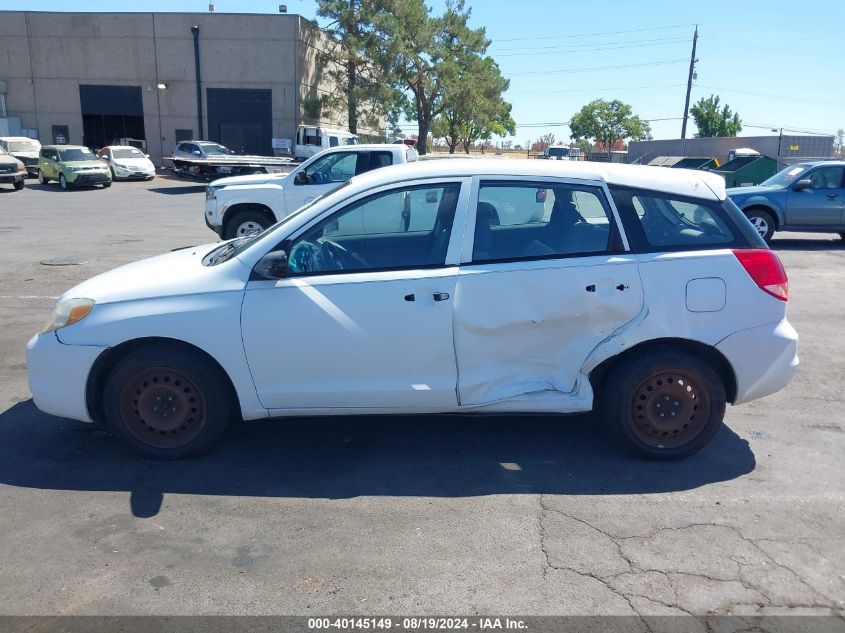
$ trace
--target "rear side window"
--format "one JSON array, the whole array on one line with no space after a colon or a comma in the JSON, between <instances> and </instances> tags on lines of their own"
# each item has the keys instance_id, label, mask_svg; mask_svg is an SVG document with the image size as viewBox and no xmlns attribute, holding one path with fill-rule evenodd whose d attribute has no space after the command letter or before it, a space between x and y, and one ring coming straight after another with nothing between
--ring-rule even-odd
<instances>
[{"instance_id":1,"label":"rear side window","mask_svg":"<svg viewBox=\"0 0 845 633\"><path fill-rule=\"evenodd\" d=\"M749 247L748 239L725 210L720 202L670 194L655 191L618 187L611 187L612 195L620 213L633 250L637 251L662 250L693 250L702 248Z\"/></svg>"}]
</instances>

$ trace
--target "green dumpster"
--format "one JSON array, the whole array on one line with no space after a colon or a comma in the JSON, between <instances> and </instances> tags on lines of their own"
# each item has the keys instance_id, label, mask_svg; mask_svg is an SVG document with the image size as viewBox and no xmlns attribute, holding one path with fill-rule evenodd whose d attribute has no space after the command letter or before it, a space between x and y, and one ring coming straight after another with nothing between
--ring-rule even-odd
<instances>
[{"instance_id":1,"label":"green dumpster","mask_svg":"<svg viewBox=\"0 0 845 633\"><path fill-rule=\"evenodd\" d=\"M726 163L719 169L712 171L725 177L726 187L750 186L759 184L776 173L777 161L768 157L760 155L756 156L740 156Z\"/></svg>"}]
</instances>

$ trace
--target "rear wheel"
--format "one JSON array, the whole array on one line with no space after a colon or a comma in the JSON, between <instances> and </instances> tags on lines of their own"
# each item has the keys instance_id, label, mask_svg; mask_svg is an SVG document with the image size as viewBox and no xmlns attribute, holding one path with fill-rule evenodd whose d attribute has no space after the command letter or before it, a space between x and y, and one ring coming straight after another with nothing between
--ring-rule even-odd
<instances>
[{"instance_id":1,"label":"rear wheel","mask_svg":"<svg viewBox=\"0 0 845 633\"><path fill-rule=\"evenodd\" d=\"M226 224L225 239L231 239L251 235L262 231L271 225L269 218L263 212L252 210L246 210L238 213Z\"/></svg>"},{"instance_id":2,"label":"rear wheel","mask_svg":"<svg viewBox=\"0 0 845 633\"><path fill-rule=\"evenodd\" d=\"M114 369L106 382L103 401L107 422L114 433L122 437L137 450L148 456L165 459L176 459L198 455L208 450L219 439L230 419L235 416L233 398L227 381L221 370L195 352L156 344L129 353Z\"/></svg>"},{"instance_id":3,"label":"rear wheel","mask_svg":"<svg viewBox=\"0 0 845 633\"><path fill-rule=\"evenodd\" d=\"M760 209L756 209L752 208L745 211L744 213L760 236L768 243L774 235L776 225L773 216L767 211Z\"/></svg>"},{"instance_id":4,"label":"rear wheel","mask_svg":"<svg viewBox=\"0 0 845 633\"><path fill-rule=\"evenodd\" d=\"M634 454L645 458L663 460L678 459L693 454L705 446L715 435L721 426L726 406L726 394L723 382L717 373L706 363L687 352L670 347L652 349L626 358L614 367L606 381L607 405L605 413L610 427L623 439Z\"/></svg>"}]
</instances>

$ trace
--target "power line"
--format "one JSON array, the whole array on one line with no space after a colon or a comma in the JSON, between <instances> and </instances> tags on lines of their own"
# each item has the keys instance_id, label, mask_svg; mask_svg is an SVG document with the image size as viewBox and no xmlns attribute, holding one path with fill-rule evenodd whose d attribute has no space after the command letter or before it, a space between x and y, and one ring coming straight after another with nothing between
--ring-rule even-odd
<instances>
[{"instance_id":1,"label":"power line","mask_svg":"<svg viewBox=\"0 0 845 633\"><path fill-rule=\"evenodd\" d=\"M677 59L673 60L663 60L633 64L612 66L606 66L582 68L534 71L519 73L510 73L510 77L517 77L556 74L566 74L615 70L653 66L681 63L686 63L687 59Z\"/></svg>"},{"instance_id":2,"label":"power line","mask_svg":"<svg viewBox=\"0 0 845 633\"><path fill-rule=\"evenodd\" d=\"M636 40L609 42L593 42L581 44L546 46L540 46L536 47L526 46L502 48L492 45L491 49L502 51L534 51L568 49L580 49L601 46L621 46L657 42L687 41L688 37L684 36L682 37L660 38L655 38L643 40Z\"/></svg>"},{"instance_id":3,"label":"power line","mask_svg":"<svg viewBox=\"0 0 845 633\"><path fill-rule=\"evenodd\" d=\"M731 89L727 89L699 84L694 84L694 86L710 90L754 96L775 99L782 101L789 101L801 103L805 103L829 105L840 105L841 102L824 101L815 99L803 99L783 96L779 94L764 93Z\"/></svg>"},{"instance_id":4,"label":"power line","mask_svg":"<svg viewBox=\"0 0 845 633\"><path fill-rule=\"evenodd\" d=\"M527 49L533 52L497 53L490 54L496 59L506 57L521 56L552 55L575 54L590 52L594 52L660 46L688 41L688 37L670 40L666 40L658 43L649 43L626 45L613 46L613 45L591 48L583 48L575 50L557 50Z\"/></svg>"},{"instance_id":5,"label":"power line","mask_svg":"<svg viewBox=\"0 0 845 633\"><path fill-rule=\"evenodd\" d=\"M548 94L565 93L588 92L622 92L634 90L640 90L684 87L687 84L664 84L662 85L639 86L625 87L583 88L556 90L528 91L508 91L507 94L517 95L518 94Z\"/></svg>"},{"instance_id":6,"label":"power line","mask_svg":"<svg viewBox=\"0 0 845 633\"><path fill-rule=\"evenodd\" d=\"M625 30L609 32L574 34L559 34L555 35L538 37L534 36L530 37L497 39L498 42L519 41L531 41L557 39L565 39L589 37L608 35L615 35L629 33L634 33L673 29L694 26L693 22L685 24L674 25Z\"/></svg>"}]
</instances>

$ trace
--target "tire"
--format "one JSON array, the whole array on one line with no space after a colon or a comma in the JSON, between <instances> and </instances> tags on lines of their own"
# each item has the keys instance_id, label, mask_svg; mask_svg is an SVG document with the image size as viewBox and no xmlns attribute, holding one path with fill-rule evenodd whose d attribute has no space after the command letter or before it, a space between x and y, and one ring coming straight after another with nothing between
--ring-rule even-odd
<instances>
[{"instance_id":1,"label":"tire","mask_svg":"<svg viewBox=\"0 0 845 633\"><path fill-rule=\"evenodd\" d=\"M111 181L108 181L101 184L103 188L107 188L111 187L112 183Z\"/></svg>"},{"instance_id":2,"label":"tire","mask_svg":"<svg viewBox=\"0 0 845 633\"><path fill-rule=\"evenodd\" d=\"M103 407L107 423L112 432L124 439L137 451L147 456L159 459L178 459L196 456L208 451L221 436L230 420L237 415L230 386L222 370L196 352L163 344L153 344L132 351L118 363L107 379L103 395ZM161 410L168 405L170 410Z\"/></svg>"},{"instance_id":3,"label":"tire","mask_svg":"<svg viewBox=\"0 0 845 633\"><path fill-rule=\"evenodd\" d=\"M224 239L231 239L248 235L250 231L258 229L263 230L271 225L268 216L261 212L253 210L246 210L236 213L226 224Z\"/></svg>"},{"instance_id":4,"label":"tire","mask_svg":"<svg viewBox=\"0 0 845 633\"><path fill-rule=\"evenodd\" d=\"M66 191L69 189L70 185L66 180L64 175L63 173L59 175L59 182L61 189Z\"/></svg>"},{"instance_id":5,"label":"tire","mask_svg":"<svg viewBox=\"0 0 845 633\"><path fill-rule=\"evenodd\" d=\"M776 223L774 217L767 211L760 209L752 209L754 208L743 211L746 216L763 239L769 243L775 232Z\"/></svg>"},{"instance_id":6,"label":"tire","mask_svg":"<svg viewBox=\"0 0 845 633\"><path fill-rule=\"evenodd\" d=\"M839 235L842 240L845 240L845 232L840 232Z\"/></svg>"},{"instance_id":7,"label":"tire","mask_svg":"<svg viewBox=\"0 0 845 633\"><path fill-rule=\"evenodd\" d=\"M616 436L624 441L631 453L643 458L657 460L675 460L692 455L708 444L721 427L726 407L726 390L722 380L713 368L696 356L671 346L647 350L624 358L612 369L605 382L606 404L604 411L605 420Z\"/></svg>"},{"instance_id":8,"label":"tire","mask_svg":"<svg viewBox=\"0 0 845 633\"><path fill-rule=\"evenodd\" d=\"M39 169L37 173L37 177L38 181L39 184L44 185L48 184L50 182L49 178L45 177L42 171Z\"/></svg>"},{"instance_id":9,"label":"tire","mask_svg":"<svg viewBox=\"0 0 845 633\"><path fill-rule=\"evenodd\" d=\"M19 180L21 181L16 181L14 184L14 189L18 191L23 190L25 186L25 182L24 179Z\"/></svg>"}]
</instances>

